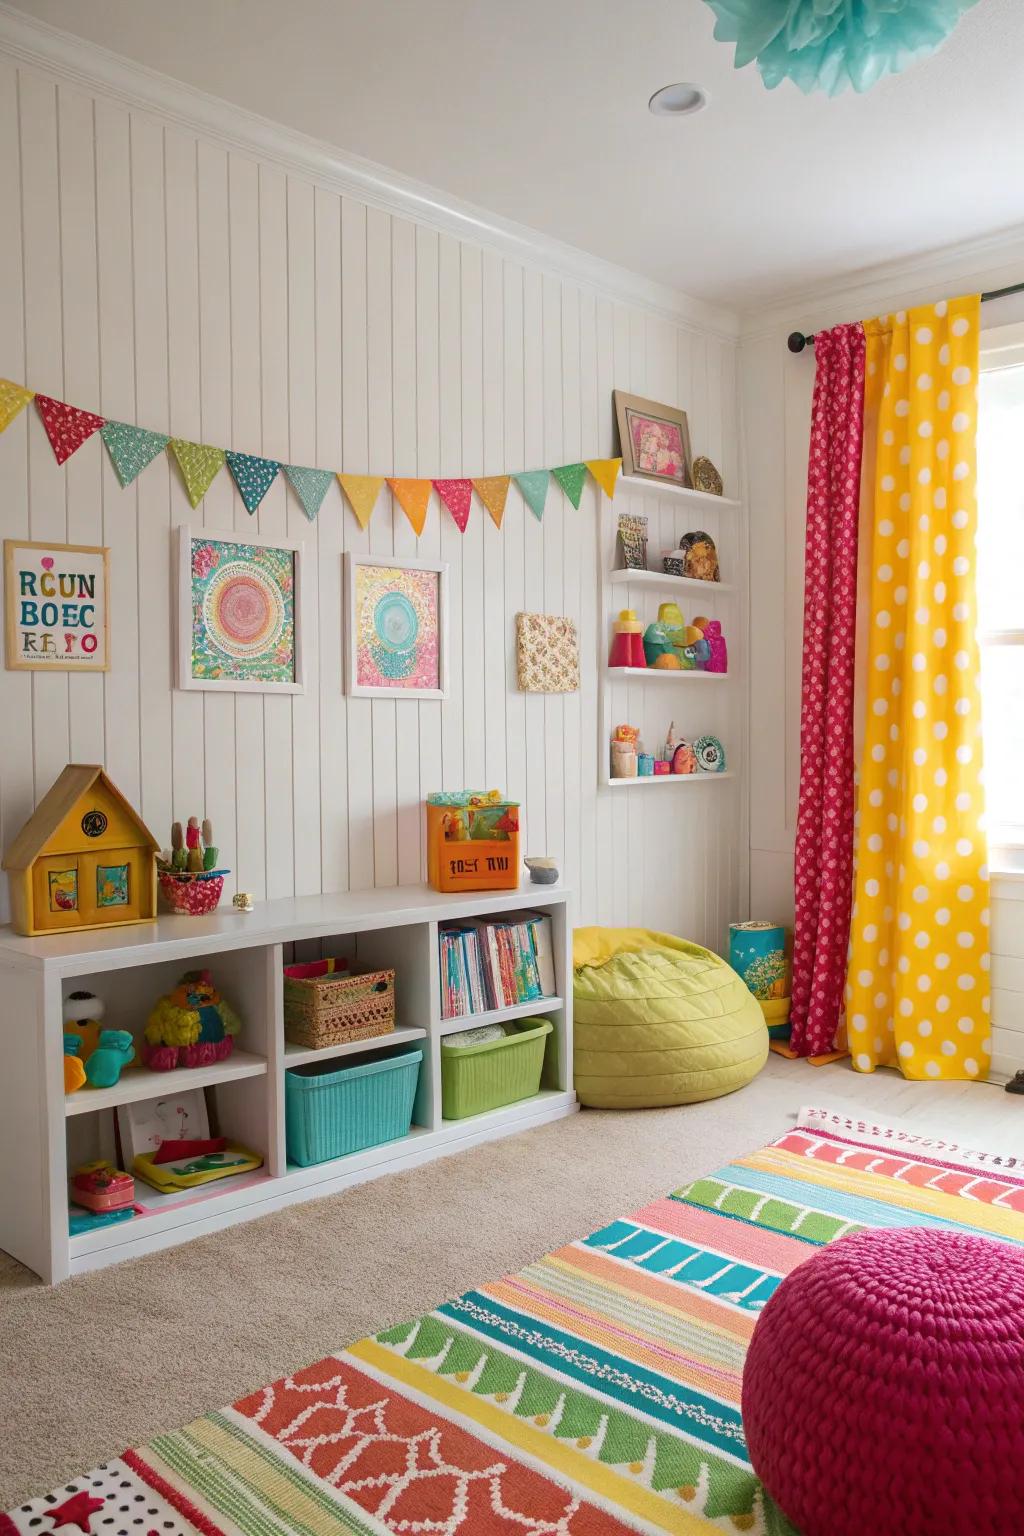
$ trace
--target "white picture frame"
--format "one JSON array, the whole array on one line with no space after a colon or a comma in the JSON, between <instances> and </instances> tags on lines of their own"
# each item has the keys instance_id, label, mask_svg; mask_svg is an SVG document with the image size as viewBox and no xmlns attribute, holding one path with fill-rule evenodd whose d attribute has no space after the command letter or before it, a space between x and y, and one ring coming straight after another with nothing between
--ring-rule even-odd
<instances>
[{"instance_id":1,"label":"white picture frame","mask_svg":"<svg viewBox=\"0 0 1024 1536\"><path fill-rule=\"evenodd\" d=\"M299 694L305 692L304 641L307 619L303 564L304 546L302 542L284 537L262 537L248 530L228 530L194 529L188 524L177 527L175 615L176 686L182 690L261 693L266 694ZM193 543L200 545L248 547L286 552L291 556L293 630L291 679L204 676L194 671L193 602Z\"/></svg>"},{"instance_id":2,"label":"white picture frame","mask_svg":"<svg viewBox=\"0 0 1024 1536\"><path fill-rule=\"evenodd\" d=\"M344 557L344 672L347 694L352 697L400 699L446 699L449 693L448 624L448 564L444 562L416 560L384 555L366 555L347 552ZM409 572L433 576L436 580L437 622L437 686L406 686L373 683L360 676L360 657L357 632L361 599L359 573L368 570Z\"/></svg>"}]
</instances>

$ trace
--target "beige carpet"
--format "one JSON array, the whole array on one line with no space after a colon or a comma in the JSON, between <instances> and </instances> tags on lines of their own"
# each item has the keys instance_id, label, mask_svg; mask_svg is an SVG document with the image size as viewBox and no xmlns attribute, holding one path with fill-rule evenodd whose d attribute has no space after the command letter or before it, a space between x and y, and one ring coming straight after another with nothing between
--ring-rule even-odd
<instances>
[{"instance_id":1,"label":"beige carpet","mask_svg":"<svg viewBox=\"0 0 1024 1536\"><path fill-rule=\"evenodd\" d=\"M425 1311L484 1279L518 1269L534 1258L781 1133L801 1102L859 1103L879 1114L896 1097L949 1114L955 1106L940 1090L962 1096L965 1085L907 1085L890 1072L863 1079L840 1066L819 1071L773 1058L760 1078L744 1092L710 1104L636 1113L590 1112L201 1239L175 1249L46 1288L0 1253L0 1511L48 1490L123 1449L178 1426L372 1331ZM996 1111L1012 1100L980 1085L966 1086L974 1104Z\"/></svg>"}]
</instances>

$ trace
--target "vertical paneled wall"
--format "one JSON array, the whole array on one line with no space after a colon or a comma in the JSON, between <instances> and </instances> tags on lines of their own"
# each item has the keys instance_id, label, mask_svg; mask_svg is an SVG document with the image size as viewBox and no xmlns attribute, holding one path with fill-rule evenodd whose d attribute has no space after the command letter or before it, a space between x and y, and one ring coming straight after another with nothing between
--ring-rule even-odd
<instances>
[{"instance_id":1,"label":"vertical paneled wall","mask_svg":"<svg viewBox=\"0 0 1024 1536\"><path fill-rule=\"evenodd\" d=\"M252 520L224 470L195 512L164 455L122 491L97 436L60 470L31 406L0 439L3 534L110 545L113 667L104 677L0 672L0 829L5 845L67 760L101 761L162 840L173 817L209 814L234 884L261 898L419 881L423 865L421 798L436 787L496 784L523 801L526 844L562 859L583 920L657 925L717 944L744 901L737 800L720 793L639 796L628 807L597 785L599 672L608 640L599 587L600 523L615 514L589 482L576 512L554 486L541 524L513 489L500 533L476 503L465 536L434 501L420 540L385 492L365 533L333 487L312 527L281 475ZM377 474L463 476L554 464L613 452L613 386L686 405L696 451L710 453L735 491L739 469L735 346L335 192L0 56L0 374L117 419L287 461ZM311 577L305 695L187 694L172 688L172 533L181 523L303 538ZM445 702L347 700L342 689L342 553L436 557L451 564L451 697ZM514 616L519 609L571 615L581 628L582 690L565 697L522 696L514 687Z\"/></svg>"}]
</instances>

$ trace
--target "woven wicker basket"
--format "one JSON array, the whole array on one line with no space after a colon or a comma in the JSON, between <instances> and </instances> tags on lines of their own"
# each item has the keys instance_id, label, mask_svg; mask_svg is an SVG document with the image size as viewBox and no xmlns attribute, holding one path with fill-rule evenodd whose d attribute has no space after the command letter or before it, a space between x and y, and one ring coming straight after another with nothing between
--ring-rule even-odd
<instances>
[{"instance_id":1,"label":"woven wicker basket","mask_svg":"<svg viewBox=\"0 0 1024 1536\"><path fill-rule=\"evenodd\" d=\"M393 970L381 970L359 975L349 974L344 961L326 960L284 967L284 1032L288 1042L315 1049L389 1034L395 1029L395 974Z\"/></svg>"}]
</instances>

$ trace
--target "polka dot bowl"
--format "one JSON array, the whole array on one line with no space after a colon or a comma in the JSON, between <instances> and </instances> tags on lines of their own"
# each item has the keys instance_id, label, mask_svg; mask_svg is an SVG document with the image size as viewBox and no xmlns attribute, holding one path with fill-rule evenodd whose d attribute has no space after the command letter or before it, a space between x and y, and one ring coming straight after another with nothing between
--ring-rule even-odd
<instances>
[{"instance_id":1,"label":"polka dot bowl","mask_svg":"<svg viewBox=\"0 0 1024 1536\"><path fill-rule=\"evenodd\" d=\"M224 873L205 875L178 875L160 871L159 878L161 892L169 910L180 915L197 916L206 915L216 910L222 896L224 883Z\"/></svg>"}]
</instances>

